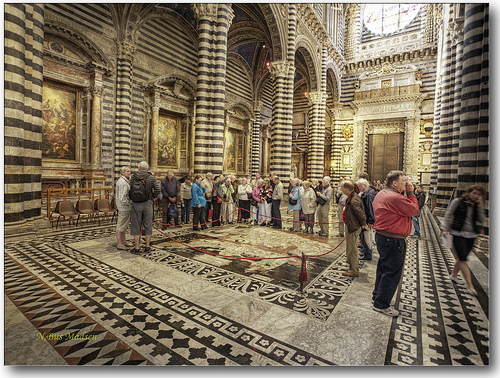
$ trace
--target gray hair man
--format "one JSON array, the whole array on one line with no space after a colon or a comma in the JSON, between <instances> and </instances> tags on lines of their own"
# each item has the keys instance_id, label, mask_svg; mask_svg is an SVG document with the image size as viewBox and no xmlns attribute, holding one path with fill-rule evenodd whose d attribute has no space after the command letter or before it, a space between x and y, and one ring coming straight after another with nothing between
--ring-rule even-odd
<instances>
[{"instance_id":1,"label":"gray hair man","mask_svg":"<svg viewBox=\"0 0 500 378\"><path fill-rule=\"evenodd\" d=\"M121 168L121 175L116 184L115 193L115 203L118 210L118 214L116 228L117 249L122 250L127 250L133 245L127 245L125 236L125 232L129 229L131 209L131 201L129 197L130 184L129 180L131 175L130 167L125 166Z\"/></svg>"}]
</instances>

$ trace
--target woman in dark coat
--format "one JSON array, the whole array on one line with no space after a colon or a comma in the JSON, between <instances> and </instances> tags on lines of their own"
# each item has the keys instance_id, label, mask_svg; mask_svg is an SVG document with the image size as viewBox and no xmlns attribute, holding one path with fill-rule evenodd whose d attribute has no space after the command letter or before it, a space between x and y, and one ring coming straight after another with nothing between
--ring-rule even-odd
<instances>
[{"instance_id":1,"label":"woman in dark coat","mask_svg":"<svg viewBox=\"0 0 500 378\"><path fill-rule=\"evenodd\" d=\"M468 291L471 295L478 296L472 282L470 270L467 264L467 257L473 246L478 234L484 234L484 230L482 224L484 221L484 214L483 205L486 192L482 186L476 185L470 187L464 195L460 198L454 199L450 204L445 214L445 219L443 223L442 232L445 235L451 234L453 237L453 244L457 257L450 279L456 284L464 282L459 280L457 275L461 271L468 286Z\"/></svg>"}]
</instances>

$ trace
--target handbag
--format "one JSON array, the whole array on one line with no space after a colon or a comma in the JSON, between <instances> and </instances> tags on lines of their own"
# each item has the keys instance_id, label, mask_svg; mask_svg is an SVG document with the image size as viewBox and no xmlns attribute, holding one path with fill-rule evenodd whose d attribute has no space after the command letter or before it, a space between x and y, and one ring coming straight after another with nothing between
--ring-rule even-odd
<instances>
[{"instance_id":1,"label":"handbag","mask_svg":"<svg viewBox=\"0 0 500 378\"><path fill-rule=\"evenodd\" d=\"M292 198L290 197L288 201L291 206L292 204L292 206L297 204L297 200L290 199Z\"/></svg>"},{"instance_id":2,"label":"handbag","mask_svg":"<svg viewBox=\"0 0 500 378\"><path fill-rule=\"evenodd\" d=\"M249 201L250 200L252 199L252 193L247 193L247 197Z\"/></svg>"},{"instance_id":3,"label":"handbag","mask_svg":"<svg viewBox=\"0 0 500 378\"><path fill-rule=\"evenodd\" d=\"M222 203L222 197L218 196L217 197L217 203Z\"/></svg>"},{"instance_id":4,"label":"handbag","mask_svg":"<svg viewBox=\"0 0 500 378\"><path fill-rule=\"evenodd\" d=\"M453 235L451 234L441 234L441 245L445 248L450 248L450 250L453 246Z\"/></svg>"},{"instance_id":5,"label":"handbag","mask_svg":"<svg viewBox=\"0 0 500 378\"><path fill-rule=\"evenodd\" d=\"M251 206L256 207L258 206L256 205L258 205L256 200L252 197L250 200L250 202Z\"/></svg>"},{"instance_id":6,"label":"handbag","mask_svg":"<svg viewBox=\"0 0 500 378\"><path fill-rule=\"evenodd\" d=\"M168 209L168 216L171 218L178 218L178 214L179 215L177 207L175 203L171 203Z\"/></svg>"},{"instance_id":7,"label":"handbag","mask_svg":"<svg viewBox=\"0 0 500 378\"><path fill-rule=\"evenodd\" d=\"M229 202L229 197L228 196L224 196L224 202Z\"/></svg>"},{"instance_id":8,"label":"handbag","mask_svg":"<svg viewBox=\"0 0 500 378\"><path fill-rule=\"evenodd\" d=\"M318 196L317 199L317 203L322 206L325 205L326 201L325 199L320 196Z\"/></svg>"}]
</instances>

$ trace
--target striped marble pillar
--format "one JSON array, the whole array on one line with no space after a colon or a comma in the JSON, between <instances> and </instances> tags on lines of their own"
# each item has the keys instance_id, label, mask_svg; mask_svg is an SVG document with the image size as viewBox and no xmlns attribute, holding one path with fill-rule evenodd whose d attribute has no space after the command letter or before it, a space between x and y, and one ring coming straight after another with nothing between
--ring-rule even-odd
<instances>
[{"instance_id":1,"label":"striped marble pillar","mask_svg":"<svg viewBox=\"0 0 500 378\"><path fill-rule=\"evenodd\" d=\"M4 172L4 219L7 227L11 226L16 228L17 232L22 232L18 225L25 224L29 220L40 219L41 213L41 176L42 154L41 150L42 134L42 101L43 67L44 11L44 4L37 4L5 3L4 8Z\"/></svg>"},{"instance_id":2,"label":"striped marble pillar","mask_svg":"<svg viewBox=\"0 0 500 378\"><path fill-rule=\"evenodd\" d=\"M443 51L441 85L441 106L439 110L440 115L438 128L439 132L437 175L437 206L434 212L437 215L442 215L445 211L453 191L457 186L458 162L458 145L460 130L460 114L461 78L457 76L457 72L461 74L463 38L460 32L461 29L454 17L453 7L450 7L448 15L450 22L447 28Z\"/></svg>"},{"instance_id":3,"label":"striped marble pillar","mask_svg":"<svg viewBox=\"0 0 500 378\"><path fill-rule=\"evenodd\" d=\"M117 66L116 89L116 104L115 127L115 164L114 168L115 182L120 176L120 169L124 166L131 166L131 135L132 90L133 74L132 66L133 58L136 49L135 45L129 43L124 41L117 42ZM132 166L132 172L137 168Z\"/></svg>"},{"instance_id":4,"label":"striped marble pillar","mask_svg":"<svg viewBox=\"0 0 500 378\"><path fill-rule=\"evenodd\" d=\"M320 180L323 178L324 166L324 138L325 134L324 113L324 93L320 92L315 92L311 93L308 93L309 105L308 143L308 150L307 171L309 180L315 179Z\"/></svg>"},{"instance_id":5,"label":"striped marble pillar","mask_svg":"<svg viewBox=\"0 0 500 378\"><path fill-rule=\"evenodd\" d=\"M194 173L205 173L209 171L215 174L222 173L223 163L225 112L225 94L227 50L227 35L234 13L230 4L219 4L208 3L204 4L193 4L192 7L198 22L198 30L199 36L198 55L197 90L195 106L195 140L194 163Z\"/></svg>"},{"instance_id":6,"label":"striped marble pillar","mask_svg":"<svg viewBox=\"0 0 500 378\"><path fill-rule=\"evenodd\" d=\"M286 191L289 184L291 163L292 143L293 103L293 97L295 66L294 67L295 55L296 15L296 4L288 4L288 18L287 51L286 60L272 62L269 68L273 82L273 92L271 128L271 164L270 171L278 175L283 183Z\"/></svg>"},{"instance_id":7,"label":"striped marble pillar","mask_svg":"<svg viewBox=\"0 0 500 378\"><path fill-rule=\"evenodd\" d=\"M92 95L91 136L91 164L95 166L101 164L101 121L102 117L101 114L102 102L101 102L103 91L102 83L96 83L90 88Z\"/></svg>"},{"instance_id":8,"label":"striped marble pillar","mask_svg":"<svg viewBox=\"0 0 500 378\"><path fill-rule=\"evenodd\" d=\"M254 108L255 120L253 121L251 137L251 154L250 152L251 160L251 177L254 178L257 173L261 172L260 162L261 158L260 142L261 126L261 114L263 103L262 101L254 101Z\"/></svg>"},{"instance_id":9,"label":"striped marble pillar","mask_svg":"<svg viewBox=\"0 0 500 378\"><path fill-rule=\"evenodd\" d=\"M485 3L480 3L465 4L463 67L461 102L459 152L458 179L458 188L460 193L466 190L470 185L479 184L488 189L489 175L489 5Z\"/></svg>"}]
</instances>

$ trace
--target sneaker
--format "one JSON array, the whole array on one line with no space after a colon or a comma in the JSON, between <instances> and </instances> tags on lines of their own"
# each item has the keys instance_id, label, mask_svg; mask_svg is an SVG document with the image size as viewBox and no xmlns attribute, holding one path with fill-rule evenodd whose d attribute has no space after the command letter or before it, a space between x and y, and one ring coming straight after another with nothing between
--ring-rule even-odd
<instances>
[{"instance_id":1,"label":"sneaker","mask_svg":"<svg viewBox=\"0 0 500 378\"><path fill-rule=\"evenodd\" d=\"M371 257L363 256L365 255L361 256L360 255L359 260L372 260L372 259Z\"/></svg>"},{"instance_id":2,"label":"sneaker","mask_svg":"<svg viewBox=\"0 0 500 378\"><path fill-rule=\"evenodd\" d=\"M151 247L145 247L144 249L144 253L150 253L151 251Z\"/></svg>"},{"instance_id":3,"label":"sneaker","mask_svg":"<svg viewBox=\"0 0 500 378\"><path fill-rule=\"evenodd\" d=\"M395 317L396 317L399 315L399 311L398 311L391 307L389 307L385 309L375 308L377 307L373 306L373 310L384 314L388 316Z\"/></svg>"},{"instance_id":4,"label":"sneaker","mask_svg":"<svg viewBox=\"0 0 500 378\"><path fill-rule=\"evenodd\" d=\"M463 281L457 278L453 277L453 275L450 275L450 280L455 283L458 284L464 283L463 282Z\"/></svg>"},{"instance_id":5,"label":"sneaker","mask_svg":"<svg viewBox=\"0 0 500 378\"><path fill-rule=\"evenodd\" d=\"M135 254L137 255L141 253L140 249L137 249L133 248L129 250L130 253Z\"/></svg>"}]
</instances>

